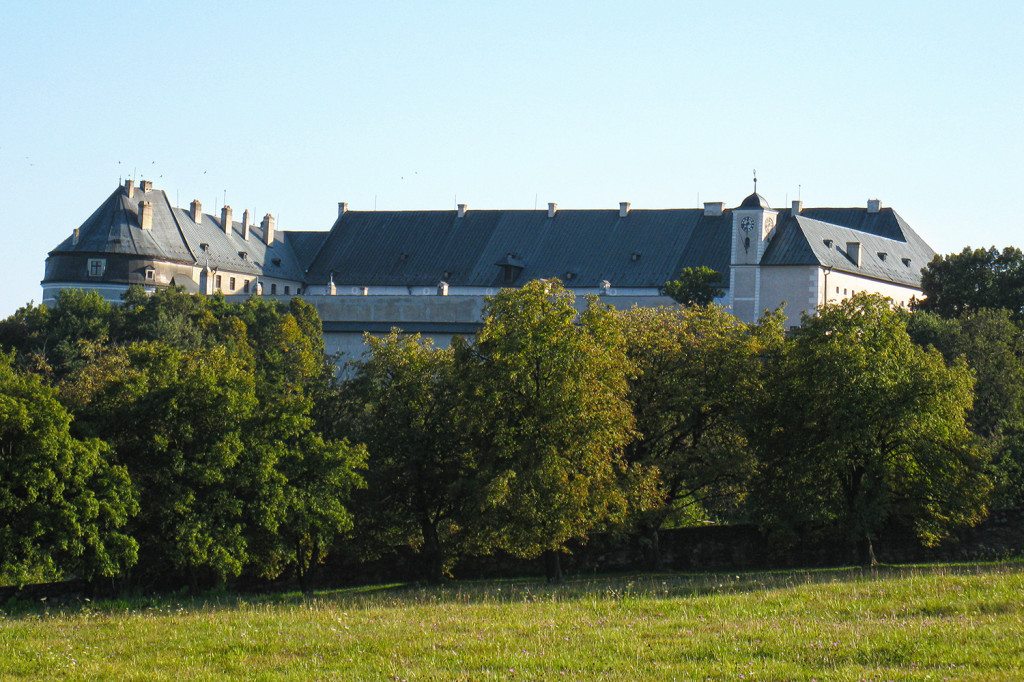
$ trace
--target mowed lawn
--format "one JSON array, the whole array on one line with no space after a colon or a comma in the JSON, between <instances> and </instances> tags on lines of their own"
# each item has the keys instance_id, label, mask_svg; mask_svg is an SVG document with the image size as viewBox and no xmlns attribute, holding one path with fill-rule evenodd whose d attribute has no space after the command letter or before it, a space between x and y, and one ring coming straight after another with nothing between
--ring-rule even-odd
<instances>
[{"instance_id":1,"label":"mowed lawn","mask_svg":"<svg viewBox=\"0 0 1024 682\"><path fill-rule=\"evenodd\" d=\"M963 565L917 567L728 574L662 574L571 579L556 588L534 580L459 583L439 588L381 586L320 592L308 598L297 594L120 601L56 606L15 604L0 616L0 677L159 679L466 679L775 679L1024 679L1024 565Z\"/></svg>"}]
</instances>

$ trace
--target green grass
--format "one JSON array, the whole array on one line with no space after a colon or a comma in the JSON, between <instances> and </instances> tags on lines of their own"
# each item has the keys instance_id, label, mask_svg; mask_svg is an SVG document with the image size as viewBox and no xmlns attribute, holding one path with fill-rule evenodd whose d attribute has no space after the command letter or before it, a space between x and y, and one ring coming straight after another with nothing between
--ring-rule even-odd
<instances>
[{"instance_id":1,"label":"green grass","mask_svg":"<svg viewBox=\"0 0 1024 682\"><path fill-rule=\"evenodd\" d=\"M460 583L436 589L393 585L320 592L307 599L298 594L118 601L55 606L10 604L0 617L0 676L145 679L275 678L416 679L934 679L1024 679L1024 566L1018 564L893 567L874 572L835 570L733 574L666 574L578 579L553 588L533 580Z\"/></svg>"}]
</instances>

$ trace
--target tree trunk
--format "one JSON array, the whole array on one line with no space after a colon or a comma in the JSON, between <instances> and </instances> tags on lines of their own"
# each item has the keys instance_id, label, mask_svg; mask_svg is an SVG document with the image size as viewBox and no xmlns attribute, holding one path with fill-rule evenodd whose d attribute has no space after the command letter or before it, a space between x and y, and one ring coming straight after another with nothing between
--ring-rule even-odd
<instances>
[{"instance_id":1,"label":"tree trunk","mask_svg":"<svg viewBox=\"0 0 1024 682\"><path fill-rule=\"evenodd\" d=\"M299 583L300 591L304 594L308 594L308 588L306 579L305 560L305 555L300 540L296 545L296 567L298 583Z\"/></svg>"},{"instance_id":2,"label":"tree trunk","mask_svg":"<svg viewBox=\"0 0 1024 682\"><path fill-rule=\"evenodd\" d=\"M869 567L875 567L878 563L875 555L872 541L869 534L865 533L858 544L858 548L859 562L863 565Z\"/></svg>"},{"instance_id":3,"label":"tree trunk","mask_svg":"<svg viewBox=\"0 0 1024 682\"><path fill-rule=\"evenodd\" d=\"M647 528L648 550L648 564L651 570L658 571L662 570L664 565L660 544L659 524L652 524Z\"/></svg>"},{"instance_id":4,"label":"tree trunk","mask_svg":"<svg viewBox=\"0 0 1024 682\"><path fill-rule=\"evenodd\" d=\"M421 553L424 563L425 579L432 584L440 584L444 578L443 558L436 526L424 517L421 521L421 530L424 542Z\"/></svg>"},{"instance_id":5,"label":"tree trunk","mask_svg":"<svg viewBox=\"0 0 1024 682\"><path fill-rule=\"evenodd\" d=\"M555 550L549 550L544 553L545 572L548 583L553 584L562 583L563 577L561 566L561 553Z\"/></svg>"}]
</instances>

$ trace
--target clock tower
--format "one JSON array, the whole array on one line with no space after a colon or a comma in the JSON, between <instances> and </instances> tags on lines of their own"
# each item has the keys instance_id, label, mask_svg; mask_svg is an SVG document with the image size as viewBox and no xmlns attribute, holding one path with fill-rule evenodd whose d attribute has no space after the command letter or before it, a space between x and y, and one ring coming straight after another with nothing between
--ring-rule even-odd
<instances>
[{"instance_id":1,"label":"clock tower","mask_svg":"<svg viewBox=\"0 0 1024 682\"><path fill-rule=\"evenodd\" d=\"M775 232L778 212L771 209L766 200L756 192L756 179L755 175L755 192L744 199L740 206L732 210L732 227L730 285L730 299L734 314L745 322L754 322L762 315L760 296L760 262Z\"/></svg>"}]
</instances>

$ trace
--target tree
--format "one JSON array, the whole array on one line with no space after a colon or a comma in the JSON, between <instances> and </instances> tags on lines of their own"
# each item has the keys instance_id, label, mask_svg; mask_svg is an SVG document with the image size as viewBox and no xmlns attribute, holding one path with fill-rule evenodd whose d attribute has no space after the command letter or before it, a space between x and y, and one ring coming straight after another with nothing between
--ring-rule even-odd
<instances>
[{"instance_id":1,"label":"tree","mask_svg":"<svg viewBox=\"0 0 1024 682\"><path fill-rule=\"evenodd\" d=\"M248 559L244 509L247 498L241 494L239 463L245 453L243 425L253 416L256 406L251 362L220 347L183 351L159 342L141 342L107 351L79 371L62 387L62 400L77 406L77 427L83 434L107 436L115 452L115 460L129 469L140 495L141 512L132 525L133 535L140 540L140 569L145 577L164 582L178 574L186 577L194 588L210 579L218 582L240 574Z\"/></svg>"},{"instance_id":2,"label":"tree","mask_svg":"<svg viewBox=\"0 0 1024 682\"><path fill-rule=\"evenodd\" d=\"M260 408L244 428L245 453L241 461L242 483L248 506L250 561L258 575L273 579L286 568L293 568L302 590L307 588L307 575L314 566L325 559L336 538L353 529L353 518L347 506L354 490L365 485L359 473L365 467L366 451L342 438L327 438L317 429L314 400L333 379L334 368L325 354L321 325L315 308L296 298L287 307L255 297L241 305L226 307L221 314L226 324L238 324L246 331L254 357L255 392Z\"/></svg>"},{"instance_id":3,"label":"tree","mask_svg":"<svg viewBox=\"0 0 1024 682\"><path fill-rule=\"evenodd\" d=\"M486 300L483 325L474 347L460 352L461 371L467 378L467 409L472 411L472 432L481 462L481 511L490 528L492 545L524 558L546 555L549 580L560 580L560 555L569 539L584 538L599 524L622 515L626 507L624 449L633 436L633 417L626 397L629 366L619 320L608 307L591 298L584 312L577 316L573 294L555 280L530 282L520 289L507 289Z\"/></svg>"},{"instance_id":4,"label":"tree","mask_svg":"<svg viewBox=\"0 0 1024 682\"><path fill-rule=\"evenodd\" d=\"M48 378L59 380L87 362L94 347L109 342L112 322L116 315L114 307L96 292L76 289L64 289L58 295L56 305L52 307L28 305L0 324L0 346L16 352L20 366L29 368Z\"/></svg>"},{"instance_id":5,"label":"tree","mask_svg":"<svg viewBox=\"0 0 1024 682\"><path fill-rule=\"evenodd\" d=\"M908 328L915 341L922 345L931 345L941 351L949 364L960 358L965 358L975 375L975 400L968 417L971 430L986 442L993 455L992 474L995 485L993 504L1003 508L1018 506L1024 502L1024 334L1006 309L985 309L953 319L942 318L932 313L916 312L911 316Z\"/></svg>"},{"instance_id":6,"label":"tree","mask_svg":"<svg viewBox=\"0 0 1024 682\"><path fill-rule=\"evenodd\" d=\"M680 304L704 306L713 303L715 299L720 297L725 293L721 286L721 277L718 272L706 266L688 267L682 270L678 279L666 282L663 287L666 294Z\"/></svg>"},{"instance_id":7,"label":"tree","mask_svg":"<svg viewBox=\"0 0 1024 682\"><path fill-rule=\"evenodd\" d=\"M966 247L959 254L937 255L922 271L922 292L925 298L916 304L917 309L951 318L986 308L1006 308L1018 320L1024 313L1024 253L1016 247L1007 247L1000 252L994 247L973 249Z\"/></svg>"},{"instance_id":8,"label":"tree","mask_svg":"<svg viewBox=\"0 0 1024 682\"><path fill-rule=\"evenodd\" d=\"M671 517L694 516L702 520L708 515L735 514L745 498L755 462L746 434L744 421L751 404L761 401L765 390L762 356L782 343L782 326L779 316L769 316L758 326L747 326L720 307L712 305L677 308L635 308L623 314L630 358L637 371L630 381L629 395L640 436L627 449L628 459L656 472L658 504L641 517L650 540L654 565L659 565L658 532Z\"/></svg>"},{"instance_id":9,"label":"tree","mask_svg":"<svg viewBox=\"0 0 1024 682\"><path fill-rule=\"evenodd\" d=\"M369 452L368 485L361 504L363 531L379 548L403 544L418 549L425 578L432 582L440 581L470 540L468 530L474 523L465 503L468 498L476 460L462 437L458 377L452 349L436 348L430 340L393 331L387 337L377 338L367 335L368 355L355 365L355 374L346 387L345 395L351 407L354 438L366 444Z\"/></svg>"},{"instance_id":10,"label":"tree","mask_svg":"<svg viewBox=\"0 0 1024 682\"><path fill-rule=\"evenodd\" d=\"M325 557L335 538L353 528L346 502L362 481L358 473L365 460L364 450L341 439L325 439L315 426L311 388L326 380L327 363L315 310L301 302L286 306L259 299L229 305L221 298L196 297L169 288L152 296L128 295L112 329L120 345L89 346L93 354L61 384L62 399L80 416L76 426L83 434L107 437L139 486L142 512L132 526L143 543L139 568L143 579L165 582L187 579L194 588L205 582L220 582L246 571L270 579L291 568L304 589L309 570Z\"/></svg>"},{"instance_id":11,"label":"tree","mask_svg":"<svg viewBox=\"0 0 1024 682\"><path fill-rule=\"evenodd\" d=\"M840 303L823 306L815 316L805 316L782 360L772 397L766 404L759 434L759 479L756 488L761 520L781 537L820 537L838 533L865 563L874 563L873 544L881 527L895 519L911 524L924 544L933 546L955 526L975 524L984 517L989 484L982 472L986 461L967 430L967 416L972 404L972 377L963 360L948 368L939 352L914 345L907 332L905 314L892 308L889 299L861 294Z\"/></svg>"},{"instance_id":12,"label":"tree","mask_svg":"<svg viewBox=\"0 0 1024 682\"><path fill-rule=\"evenodd\" d=\"M125 526L138 509L137 498L126 469L110 464L108 445L97 439L78 440L70 435L71 417L58 401L54 389L44 386L39 377L14 370L11 356L0 356L0 579L21 584L34 577L55 578L78 576L88 578L116 576L136 561L137 542L125 532Z\"/></svg>"}]
</instances>

